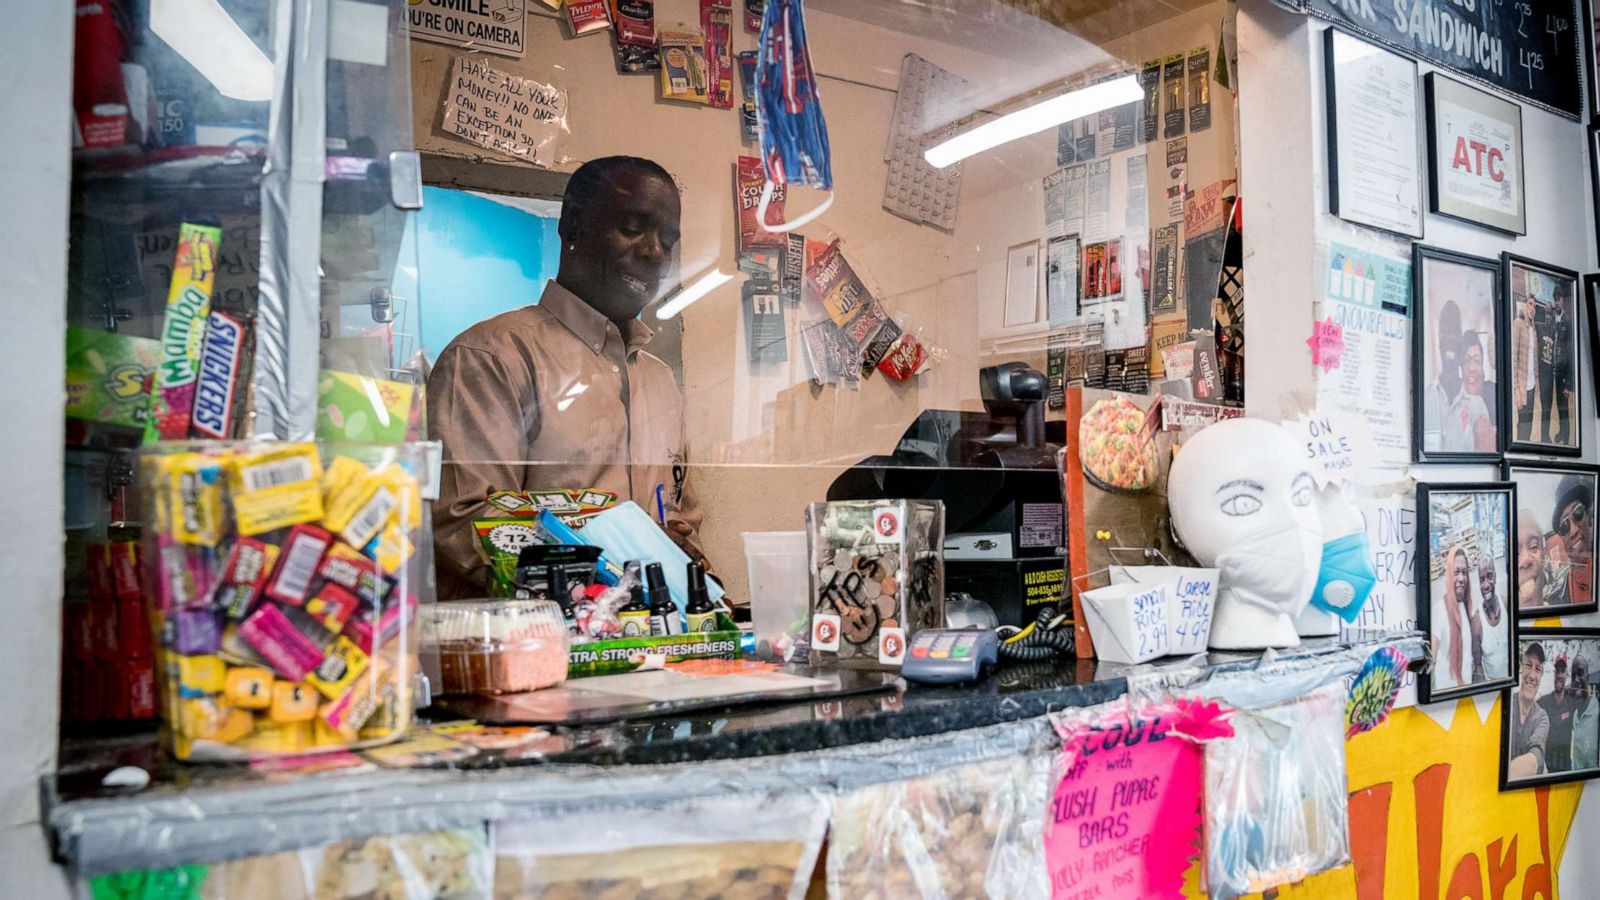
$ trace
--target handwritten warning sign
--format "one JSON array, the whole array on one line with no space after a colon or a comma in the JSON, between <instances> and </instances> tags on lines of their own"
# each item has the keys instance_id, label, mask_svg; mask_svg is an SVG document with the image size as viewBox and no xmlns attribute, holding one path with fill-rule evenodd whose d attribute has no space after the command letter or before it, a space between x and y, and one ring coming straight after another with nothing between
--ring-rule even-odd
<instances>
[{"instance_id":1,"label":"handwritten warning sign","mask_svg":"<svg viewBox=\"0 0 1600 900\"><path fill-rule=\"evenodd\" d=\"M521 59L525 51L526 0L408 0L408 22L412 35L422 40L465 47Z\"/></svg>"},{"instance_id":2,"label":"handwritten warning sign","mask_svg":"<svg viewBox=\"0 0 1600 900\"><path fill-rule=\"evenodd\" d=\"M553 142L566 127L567 95L563 89L499 71L474 58L458 57L452 70L450 86L443 106L442 127L446 133L486 148L524 159L537 165L551 166Z\"/></svg>"}]
</instances>

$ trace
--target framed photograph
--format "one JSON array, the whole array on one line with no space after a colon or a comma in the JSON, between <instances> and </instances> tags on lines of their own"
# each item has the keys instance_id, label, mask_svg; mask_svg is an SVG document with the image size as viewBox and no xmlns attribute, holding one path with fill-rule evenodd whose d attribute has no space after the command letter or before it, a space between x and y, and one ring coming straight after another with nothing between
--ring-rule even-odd
<instances>
[{"instance_id":1,"label":"framed photograph","mask_svg":"<svg viewBox=\"0 0 1600 900\"><path fill-rule=\"evenodd\" d=\"M1574 456L1581 455L1580 398L1577 371L1581 343L1576 295L1578 273L1503 252L1502 271L1509 369L1502 421L1507 421L1506 439L1508 450Z\"/></svg>"},{"instance_id":2,"label":"framed photograph","mask_svg":"<svg viewBox=\"0 0 1600 900\"><path fill-rule=\"evenodd\" d=\"M1331 27L1324 31L1324 51L1329 169L1329 211L1347 221L1414 238L1423 236L1418 64Z\"/></svg>"},{"instance_id":3,"label":"framed photograph","mask_svg":"<svg viewBox=\"0 0 1600 900\"><path fill-rule=\"evenodd\" d=\"M1430 211L1514 235L1526 234L1521 107L1516 103L1431 72L1425 79L1428 132Z\"/></svg>"},{"instance_id":4,"label":"framed photograph","mask_svg":"<svg viewBox=\"0 0 1600 900\"><path fill-rule=\"evenodd\" d=\"M1491 483L1421 483L1417 484L1418 524L1416 570L1419 627L1428 635L1436 661L1432 671L1423 674L1418 683L1420 703L1428 703L1496 690L1513 684L1512 653L1516 632L1516 614L1509 604L1513 582L1511 563L1517 488L1510 482Z\"/></svg>"},{"instance_id":5,"label":"framed photograph","mask_svg":"<svg viewBox=\"0 0 1600 900\"><path fill-rule=\"evenodd\" d=\"M1588 129L1591 190L1593 199L1596 203L1600 204L1600 117ZM1600 205L1594 207L1596 214L1594 223L1597 239L1600 239Z\"/></svg>"},{"instance_id":6,"label":"framed photograph","mask_svg":"<svg viewBox=\"0 0 1600 900\"><path fill-rule=\"evenodd\" d=\"M1006 288L1003 312L1003 327L1008 328L1035 324L1040 320L1038 307L1040 271L1039 258L1039 244L1037 240L1026 242L1010 247L1008 251Z\"/></svg>"},{"instance_id":7,"label":"framed photograph","mask_svg":"<svg viewBox=\"0 0 1600 900\"><path fill-rule=\"evenodd\" d=\"M1517 643L1518 674L1515 685L1507 690L1503 705L1503 728L1499 787L1501 791L1593 778L1600 774L1600 702L1597 698L1597 684L1600 680L1600 628L1531 628L1520 631Z\"/></svg>"},{"instance_id":8,"label":"framed photograph","mask_svg":"<svg viewBox=\"0 0 1600 900\"><path fill-rule=\"evenodd\" d=\"M1500 281L1500 263L1419 244L1413 248L1413 436L1417 462L1497 462L1505 445L1500 391L1505 386Z\"/></svg>"},{"instance_id":9,"label":"framed photograph","mask_svg":"<svg viewBox=\"0 0 1600 900\"><path fill-rule=\"evenodd\" d=\"M1530 618L1597 611L1594 593L1596 525L1595 506L1597 489L1600 485L1600 467L1581 464L1506 460L1503 477L1517 486L1516 534L1514 560L1514 605L1519 617Z\"/></svg>"},{"instance_id":10,"label":"framed photograph","mask_svg":"<svg viewBox=\"0 0 1600 900\"><path fill-rule=\"evenodd\" d=\"M1591 120L1600 119L1600 60L1596 60L1596 50L1600 43L1600 18L1596 17L1594 0L1584 0L1580 5L1580 21L1579 28L1585 53L1584 57L1589 61L1589 67L1584 73L1584 79L1587 83Z\"/></svg>"},{"instance_id":11,"label":"framed photograph","mask_svg":"<svg viewBox=\"0 0 1600 900\"><path fill-rule=\"evenodd\" d=\"M1600 309L1600 274L1589 274L1584 276L1584 282L1586 310L1590 340L1590 350L1591 374L1594 386L1600 390L1600 359L1596 359L1595 348L1600 348L1600 320L1597 320L1596 314Z\"/></svg>"}]
</instances>

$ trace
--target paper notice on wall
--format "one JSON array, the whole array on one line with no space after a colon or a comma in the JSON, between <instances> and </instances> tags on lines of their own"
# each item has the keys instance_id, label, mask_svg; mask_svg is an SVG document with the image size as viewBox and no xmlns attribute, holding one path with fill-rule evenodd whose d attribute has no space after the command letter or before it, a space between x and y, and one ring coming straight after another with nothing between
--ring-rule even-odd
<instances>
[{"instance_id":1,"label":"paper notice on wall","mask_svg":"<svg viewBox=\"0 0 1600 900\"><path fill-rule=\"evenodd\" d=\"M1319 486L1342 483L1350 480L1370 481L1372 449L1370 436L1364 418L1341 409L1317 409L1282 424L1301 449L1310 471Z\"/></svg>"},{"instance_id":2,"label":"paper notice on wall","mask_svg":"<svg viewBox=\"0 0 1600 900\"><path fill-rule=\"evenodd\" d=\"M1332 242L1328 254L1318 319L1340 327L1343 345L1338 368L1316 370L1318 407L1344 409L1365 419L1372 438L1374 465L1399 468L1409 464L1411 457L1410 323L1407 314L1410 304L1411 264L1405 259Z\"/></svg>"},{"instance_id":3,"label":"paper notice on wall","mask_svg":"<svg viewBox=\"0 0 1600 900\"><path fill-rule=\"evenodd\" d=\"M1075 236L1052 237L1047 244L1046 277L1047 316L1051 327L1059 327L1071 324L1078 319L1080 306L1079 287L1080 244Z\"/></svg>"},{"instance_id":4,"label":"paper notice on wall","mask_svg":"<svg viewBox=\"0 0 1600 900\"><path fill-rule=\"evenodd\" d=\"M1063 168L1045 177L1043 181L1046 237L1054 237L1079 234L1083 227L1085 196L1085 165L1075 165Z\"/></svg>"},{"instance_id":5,"label":"paper notice on wall","mask_svg":"<svg viewBox=\"0 0 1600 900\"><path fill-rule=\"evenodd\" d=\"M1340 620L1340 640L1354 643L1373 640L1390 633L1416 630L1417 622L1414 555L1416 551L1416 507L1414 490L1407 482L1382 489L1346 488L1346 495L1361 513L1378 582L1353 623ZM1397 707L1416 706L1415 675L1406 673Z\"/></svg>"},{"instance_id":6,"label":"paper notice on wall","mask_svg":"<svg viewBox=\"0 0 1600 900\"><path fill-rule=\"evenodd\" d=\"M567 127L566 116L568 101L566 92L558 87L513 75L493 68L474 58L463 56L456 58L442 111L441 125L444 132L477 145L526 160L536 165L548 167L555 163L553 147L556 139Z\"/></svg>"},{"instance_id":7,"label":"paper notice on wall","mask_svg":"<svg viewBox=\"0 0 1600 900\"><path fill-rule=\"evenodd\" d=\"M1110 236L1112 160L1098 160L1088 164L1086 205L1082 235L1085 241L1102 241Z\"/></svg>"},{"instance_id":8,"label":"paper notice on wall","mask_svg":"<svg viewBox=\"0 0 1600 900\"><path fill-rule=\"evenodd\" d=\"M421 40L466 47L517 58L524 57L525 0L479 0L465 3L458 0L410 0L407 12L411 36Z\"/></svg>"},{"instance_id":9,"label":"paper notice on wall","mask_svg":"<svg viewBox=\"0 0 1600 900\"><path fill-rule=\"evenodd\" d=\"M1142 154L1131 154L1126 161L1126 177L1127 181L1124 226L1129 230L1142 229L1148 222L1147 157Z\"/></svg>"},{"instance_id":10,"label":"paper notice on wall","mask_svg":"<svg viewBox=\"0 0 1600 900\"><path fill-rule=\"evenodd\" d=\"M1164 189L1166 202L1163 210L1166 224L1176 223L1182 220L1187 191L1188 154L1186 136L1166 142L1166 149Z\"/></svg>"}]
</instances>

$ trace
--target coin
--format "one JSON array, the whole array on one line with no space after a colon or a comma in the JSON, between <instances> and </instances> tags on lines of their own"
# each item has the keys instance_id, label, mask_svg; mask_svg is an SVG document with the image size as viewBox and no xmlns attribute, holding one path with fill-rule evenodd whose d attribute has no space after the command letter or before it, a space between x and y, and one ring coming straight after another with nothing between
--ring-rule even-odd
<instances>
[{"instance_id":1,"label":"coin","mask_svg":"<svg viewBox=\"0 0 1600 900\"><path fill-rule=\"evenodd\" d=\"M892 592L883 592L874 600L874 605L880 617L886 618L895 616L898 611L899 600L896 594Z\"/></svg>"},{"instance_id":2,"label":"coin","mask_svg":"<svg viewBox=\"0 0 1600 900\"><path fill-rule=\"evenodd\" d=\"M876 600L883 592L881 582L869 579L864 582L862 592L866 599L871 600Z\"/></svg>"},{"instance_id":3,"label":"coin","mask_svg":"<svg viewBox=\"0 0 1600 900\"><path fill-rule=\"evenodd\" d=\"M879 564L884 570L891 571L898 569L900 565L900 558L897 552L891 551L886 553L878 560Z\"/></svg>"},{"instance_id":4,"label":"coin","mask_svg":"<svg viewBox=\"0 0 1600 900\"><path fill-rule=\"evenodd\" d=\"M896 594L899 589L899 583L897 579L893 577L885 577L879 584L881 593L891 595Z\"/></svg>"}]
</instances>

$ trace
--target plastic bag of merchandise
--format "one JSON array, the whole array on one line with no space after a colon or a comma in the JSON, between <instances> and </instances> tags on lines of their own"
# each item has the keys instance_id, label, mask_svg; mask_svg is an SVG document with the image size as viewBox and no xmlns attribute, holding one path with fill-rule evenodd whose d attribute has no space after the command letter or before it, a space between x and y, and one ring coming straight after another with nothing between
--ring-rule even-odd
<instances>
[{"instance_id":1,"label":"plastic bag of merchandise","mask_svg":"<svg viewBox=\"0 0 1600 900\"><path fill-rule=\"evenodd\" d=\"M390 900L473 900L489 896L494 861L484 829L456 829L358 839L293 851L242 858L208 866L189 866L151 872L128 872L89 879L88 894L94 900L348 900L359 898L384 898Z\"/></svg>"},{"instance_id":2,"label":"plastic bag of merchandise","mask_svg":"<svg viewBox=\"0 0 1600 900\"><path fill-rule=\"evenodd\" d=\"M704 897L731 900L801 900L805 895L827 826L827 802L809 793L763 796L718 797L654 805L627 805L497 824L494 897L522 900L575 900L582 898L626 898L644 900L699 900Z\"/></svg>"},{"instance_id":3,"label":"plastic bag of merchandise","mask_svg":"<svg viewBox=\"0 0 1600 900\"><path fill-rule=\"evenodd\" d=\"M1350 862L1345 757L1344 686L1336 682L1286 702L1251 710L1240 709L1233 718L1235 738L1210 744L1206 748L1207 846L1206 884L1213 900L1223 900L1293 882Z\"/></svg>"},{"instance_id":4,"label":"plastic bag of merchandise","mask_svg":"<svg viewBox=\"0 0 1600 900\"><path fill-rule=\"evenodd\" d=\"M834 900L883 900L920 897L929 900L972 897L1037 898L1049 896L1043 845L1043 834L1051 753L1039 753L959 766L920 778L882 784L848 793L836 801L827 860L828 896Z\"/></svg>"}]
</instances>

